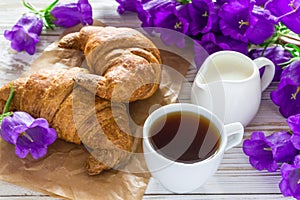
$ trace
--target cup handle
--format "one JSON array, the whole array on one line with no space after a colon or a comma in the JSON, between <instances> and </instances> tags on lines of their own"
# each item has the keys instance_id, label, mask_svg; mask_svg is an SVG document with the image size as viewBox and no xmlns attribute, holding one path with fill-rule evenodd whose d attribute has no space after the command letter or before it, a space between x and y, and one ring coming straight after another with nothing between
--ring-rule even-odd
<instances>
[{"instance_id":1,"label":"cup handle","mask_svg":"<svg viewBox=\"0 0 300 200\"><path fill-rule=\"evenodd\" d=\"M256 58L258 59L253 60L256 65L258 68L259 69L263 67L265 67L265 70L262 76L261 81L261 91L263 91L269 86L273 79L275 74L275 66L273 62L267 58L263 57Z\"/></svg>"},{"instance_id":2,"label":"cup handle","mask_svg":"<svg viewBox=\"0 0 300 200\"><path fill-rule=\"evenodd\" d=\"M226 151L237 145L242 141L244 132L244 128L242 124L240 122L236 122L234 123L228 124L224 126L224 129L226 134L228 138L228 140L227 144L225 148L225 152Z\"/></svg>"}]
</instances>

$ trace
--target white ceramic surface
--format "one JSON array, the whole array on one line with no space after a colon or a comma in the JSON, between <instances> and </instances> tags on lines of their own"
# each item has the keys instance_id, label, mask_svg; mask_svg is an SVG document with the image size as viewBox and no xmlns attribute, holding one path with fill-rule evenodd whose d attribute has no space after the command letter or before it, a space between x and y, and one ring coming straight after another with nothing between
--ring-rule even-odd
<instances>
[{"instance_id":1,"label":"white ceramic surface","mask_svg":"<svg viewBox=\"0 0 300 200\"><path fill-rule=\"evenodd\" d=\"M266 89L273 79L275 72L275 67L272 61L264 57L262 57L252 60L248 57L238 52L232 51L219 51L209 56L202 65L196 76L192 86L191 97L191 102L204 107L216 114L225 124L235 122L241 122L245 127L253 119L259 109L261 98L261 93ZM264 75L260 78L259 69L265 67Z\"/></svg>"},{"instance_id":2,"label":"white ceramic surface","mask_svg":"<svg viewBox=\"0 0 300 200\"><path fill-rule=\"evenodd\" d=\"M156 178L167 189L176 193L184 193L192 191L198 188L205 183L207 179L215 173L223 157L224 152L240 143L243 137L244 129L241 123L238 122L224 125L218 117L205 108L193 104L181 103L174 103L176 104L171 104L161 107L150 114L145 123L143 129L143 146L144 154L148 168L154 178ZM168 113L177 111L189 112L206 117L216 126L221 136L221 142L219 148L215 154L205 160L191 164L188 164L180 162L176 162L169 159L160 154L154 149L149 140L149 130L155 121Z\"/></svg>"}]
</instances>

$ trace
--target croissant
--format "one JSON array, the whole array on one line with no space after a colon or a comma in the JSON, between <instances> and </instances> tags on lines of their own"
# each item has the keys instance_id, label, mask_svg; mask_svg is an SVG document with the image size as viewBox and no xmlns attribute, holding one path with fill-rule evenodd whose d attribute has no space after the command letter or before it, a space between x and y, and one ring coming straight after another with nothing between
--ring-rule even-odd
<instances>
[{"instance_id":1,"label":"croissant","mask_svg":"<svg viewBox=\"0 0 300 200\"><path fill-rule=\"evenodd\" d=\"M15 91L13 99L10 106L11 110L15 110L24 111L36 118L41 117L47 119L51 127L55 128L58 134L58 137L66 141L78 144L83 143L90 150L91 154L87 159L86 165L88 174L93 175L98 174L102 171L121 165L124 161L128 159L133 149L133 138L130 132L129 121L125 104L116 102L112 102L96 96L85 89L75 84L74 79L78 74L86 74L90 72L83 68L75 68L66 69L43 69L30 75L29 77L17 79L5 85L0 88L0 112L2 112L10 91L10 84L14 87Z\"/></svg>"},{"instance_id":2,"label":"croissant","mask_svg":"<svg viewBox=\"0 0 300 200\"><path fill-rule=\"evenodd\" d=\"M74 79L77 83L92 92L96 92L99 97L113 101L126 102L130 102L147 98L151 96L158 88L161 75L161 62L160 53L156 46L151 41L138 31L128 28L103 27L91 26L85 26L79 32L71 33L65 36L59 41L58 46L62 48L80 50L84 53L90 74L80 74Z\"/></svg>"}]
</instances>

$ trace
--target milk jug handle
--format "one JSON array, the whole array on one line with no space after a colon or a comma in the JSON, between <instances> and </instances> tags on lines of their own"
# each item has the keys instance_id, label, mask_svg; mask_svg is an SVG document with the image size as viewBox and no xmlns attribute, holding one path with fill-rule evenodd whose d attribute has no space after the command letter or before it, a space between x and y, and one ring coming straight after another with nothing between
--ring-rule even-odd
<instances>
[{"instance_id":1,"label":"milk jug handle","mask_svg":"<svg viewBox=\"0 0 300 200\"><path fill-rule=\"evenodd\" d=\"M275 66L273 62L267 58L263 57L256 58L258 59L253 60L256 65L258 68L258 70L262 68L263 67L265 67L265 69L263 74L261 78L261 91L263 91L269 86L273 79L275 74Z\"/></svg>"}]
</instances>

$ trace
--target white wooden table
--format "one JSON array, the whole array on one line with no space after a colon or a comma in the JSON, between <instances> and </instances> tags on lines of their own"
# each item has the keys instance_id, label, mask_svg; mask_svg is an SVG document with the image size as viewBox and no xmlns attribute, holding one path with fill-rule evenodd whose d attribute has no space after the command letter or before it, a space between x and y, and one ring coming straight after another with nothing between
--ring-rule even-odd
<instances>
[{"instance_id":1,"label":"white wooden table","mask_svg":"<svg viewBox=\"0 0 300 200\"><path fill-rule=\"evenodd\" d=\"M216 174L202 187L192 193L183 195L173 194L166 190L155 180L151 178L143 199L209 199L213 200L226 199L239 199L243 200L258 199L268 200L285 199L293 199L283 197L278 186L281 177L279 172L269 173L264 171L260 172L252 168L248 161L248 157L243 154L241 144L227 152ZM27 69L30 64L43 50L46 47L58 38L63 29L57 29L53 31L47 31L42 33L41 40L37 47L37 53L32 56L22 53L16 53L11 50L9 42L3 38L4 29L10 29L27 9L22 4L22 0L11 0L7 1L1 0L0 5L0 44L1 48L0 53L0 78L1 84L19 76L18 71ZM280 114L277 107L272 102L269 96L270 92L276 89L276 83L273 83L263 94L260 110L255 118L246 128L244 139L249 138L251 132L259 130L265 131L267 134L277 130L287 129L285 120ZM115 11L118 5L114 0L90 0L93 10L93 17L111 26L118 26L139 27L140 23L135 14L128 14L121 16ZM5 199L11 200L14 199L40 199L44 200L53 198L46 195L17 186L4 182L0 182L0 200ZM180 97L180 101L189 101L189 94L188 83L184 83L183 87L183 91ZM51 1L41 0L28 0L39 8L45 7ZM196 72L191 70L186 75L187 81L192 82ZM1 70L7 70L11 72L9 76L1 76Z\"/></svg>"}]
</instances>

